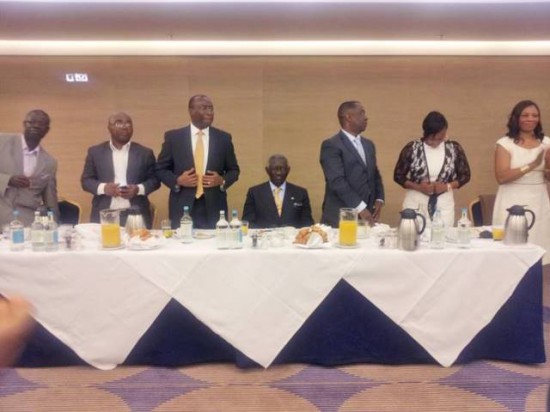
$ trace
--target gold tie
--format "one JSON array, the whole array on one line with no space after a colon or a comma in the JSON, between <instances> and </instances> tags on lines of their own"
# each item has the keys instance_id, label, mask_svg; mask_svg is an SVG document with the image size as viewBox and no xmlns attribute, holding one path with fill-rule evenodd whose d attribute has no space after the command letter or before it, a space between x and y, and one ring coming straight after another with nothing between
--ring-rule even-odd
<instances>
[{"instance_id":1,"label":"gold tie","mask_svg":"<svg viewBox=\"0 0 550 412\"><path fill-rule=\"evenodd\" d=\"M197 140L194 155L195 172L197 175L198 179L196 193L195 197L198 199L204 194L203 182L204 162L204 148L203 137L204 133L200 130L197 134Z\"/></svg>"},{"instance_id":2,"label":"gold tie","mask_svg":"<svg viewBox=\"0 0 550 412\"><path fill-rule=\"evenodd\" d=\"M273 190L274 200L276 205L277 211L279 216L281 216L282 210L282 200L280 196L282 189L279 187L278 187Z\"/></svg>"}]
</instances>

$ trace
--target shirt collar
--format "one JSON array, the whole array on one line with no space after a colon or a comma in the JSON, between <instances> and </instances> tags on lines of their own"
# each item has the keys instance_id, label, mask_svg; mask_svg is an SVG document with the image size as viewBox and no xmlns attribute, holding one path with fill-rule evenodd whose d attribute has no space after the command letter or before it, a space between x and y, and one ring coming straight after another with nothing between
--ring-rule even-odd
<instances>
[{"instance_id":1,"label":"shirt collar","mask_svg":"<svg viewBox=\"0 0 550 412\"><path fill-rule=\"evenodd\" d=\"M202 129L197 128L192 122L190 125L191 136L196 136L196 134L200 131L202 131L206 137L207 136L209 135L209 127Z\"/></svg>"},{"instance_id":2,"label":"shirt collar","mask_svg":"<svg viewBox=\"0 0 550 412\"><path fill-rule=\"evenodd\" d=\"M340 130L354 143L359 140L361 136L359 135L355 136L343 129Z\"/></svg>"},{"instance_id":3,"label":"shirt collar","mask_svg":"<svg viewBox=\"0 0 550 412\"><path fill-rule=\"evenodd\" d=\"M127 144L123 145L121 149L116 148L112 142L112 138L110 141L109 139L109 144L112 151L121 152L128 152L131 144L131 142L130 140Z\"/></svg>"},{"instance_id":4,"label":"shirt collar","mask_svg":"<svg viewBox=\"0 0 550 412\"><path fill-rule=\"evenodd\" d=\"M277 187L273 182L269 181L270 186L272 193ZM284 192L286 188L286 180L280 187L281 191Z\"/></svg>"},{"instance_id":5,"label":"shirt collar","mask_svg":"<svg viewBox=\"0 0 550 412\"><path fill-rule=\"evenodd\" d=\"M38 155L38 154L40 150L40 145L39 145L32 150L29 150L29 148L25 139L24 135L21 135L22 142L22 146L23 152L25 155Z\"/></svg>"}]
</instances>

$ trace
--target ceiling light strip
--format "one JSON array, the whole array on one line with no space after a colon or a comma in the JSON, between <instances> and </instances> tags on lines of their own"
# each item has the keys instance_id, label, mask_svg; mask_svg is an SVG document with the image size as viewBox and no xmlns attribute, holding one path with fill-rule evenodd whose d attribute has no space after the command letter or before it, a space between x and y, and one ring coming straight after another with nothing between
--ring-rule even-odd
<instances>
[{"instance_id":1,"label":"ceiling light strip","mask_svg":"<svg viewBox=\"0 0 550 412\"><path fill-rule=\"evenodd\" d=\"M513 56L528 55L550 55L550 41L36 41L0 40L0 55L74 56L111 56L120 55L133 56L137 55L154 56L180 55L185 56L265 56L354 55L482 55L486 56L497 55Z\"/></svg>"}]
</instances>

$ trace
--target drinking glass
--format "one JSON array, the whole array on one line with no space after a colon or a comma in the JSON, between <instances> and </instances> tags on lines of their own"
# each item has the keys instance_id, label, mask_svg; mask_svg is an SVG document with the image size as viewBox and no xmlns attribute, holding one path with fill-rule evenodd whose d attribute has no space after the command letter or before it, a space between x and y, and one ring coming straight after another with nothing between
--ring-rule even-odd
<instances>
[{"instance_id":1,"label":"drinking glass","mask_svg":"<svg viewBox=\"0 0 550 412\"><path fill-rule=\"evenodd\" d=\"M249 231L249 222L245 220L242 220L241 223L241 228L242 234L243 236L247 236Z\"/></svg>"},{"instance_id":2,"label":"drinking glass","mask_svg":"<svg viewBox=\"0 0 550 412\"><path fill-rule=\"evenodd\" d=\"M105 209L100 211L101 235L101 246L105 249L119 248L121 246L120 225L120 211L113 209Z\"/></svg>"},{"instance_id":3,"label":"drinking glass","mask_svg":"<svg viewBox=\"0 0 550 412\"><path fill-rule=\"evenodd\" d=\"M357 228L358 224L357 221L358 215L356 210L352 208L340 208L339 233L339 245L346 247L354 247L357 243Z\"/></svg>"},{"instance_id":4,"label":"drinking glass","mask_svg":"<svg viewBox=\"0 0 550 412\"><path fill-rule=\"evenodd\" d=\"M161 222L161 229L164 237L166 238L170 238L172 237L174 233L171 227L171 220L169 219L163 219Z\"/></svg>"},{"instance_id":5,"label":"drinking glass","mask_svg":"<svg viewBox=\"0 0 550 412\"><path fill-rule=\"evenodd\" d=\"M492 229L493 240L498 241L502 241L504 238L505 233L504 226L502 225L494 225L493 224Z\"/></svg>"}]
</instances>

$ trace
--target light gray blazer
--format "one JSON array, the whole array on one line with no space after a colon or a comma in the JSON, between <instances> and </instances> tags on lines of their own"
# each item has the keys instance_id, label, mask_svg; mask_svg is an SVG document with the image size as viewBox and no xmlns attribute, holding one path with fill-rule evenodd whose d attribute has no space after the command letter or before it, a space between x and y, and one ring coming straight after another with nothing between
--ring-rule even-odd
<instances>
[{"instance_id":1,"label":"light gray blazer","mask_svg":"<svg viewBox=\"0 0 550 412\"><path fill-rule=\"evenodd\" d=\"M56 181L57 161L41 147L38 155L35 173L30 177L32 185L28 188L15 188L7 186L12 175L23 175L22 134L0 133L0 225L13 221L13 209L19 209L19 219L28 227L34 219L34 212L41 204L52 209L57 217L59 217Z\"/></svg>"}]
</instances>

